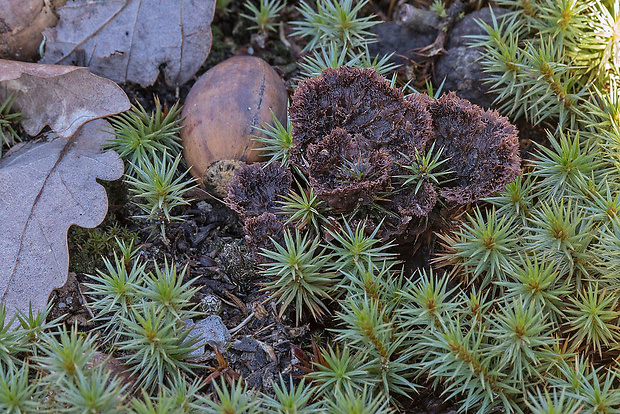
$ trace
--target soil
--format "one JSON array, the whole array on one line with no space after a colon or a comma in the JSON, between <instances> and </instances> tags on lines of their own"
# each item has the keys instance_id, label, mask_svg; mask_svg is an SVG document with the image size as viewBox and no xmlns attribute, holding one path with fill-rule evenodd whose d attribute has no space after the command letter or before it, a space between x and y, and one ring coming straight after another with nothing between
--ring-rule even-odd
<instances>
[{"instance_id":1,"label":"soil","mask_svg":"<svg viewBox=\"0 0 620 414\"><path fill-rule=\"evenodd\" d=\"M130 218L138 212L128 199L125 186L118 182L106 184L110 200L109 214L104 223L95 230L72 228L69 235L71 273L66 285L52 294L50 298L54 304L51 317L63 316L65 323L76 323L81 330L89 331L96 327L86 303L84 284L102 263L100 257L114 250L114 235L124 238L136 237L136 245L140 245L140 254L148 261L174 261L179 268L188 265L188 278L197 278L195 284L201 288L193 300L204 308L204 315L218 314L232 333L230 345L223 354L229 368L221 369L222 375L240 374L250 386L269 393L271 381L283 373L301 374L294 350L301 349L309 356L312 352L312 341L324 344L329 335L325 325L316 322L297 325L292 312L279 317L274 303L261 288L262 278L257 272L257 265L245 244L241 226L236 215L218 199L201 190L193 191L191 205L175 213L186 216L185 221L168 225L166 240L152 232L146 223ZM269 38L264 49L259 48L246 29L247 22L238 18L243 2L231 0L225 13L217 12L213 24L213 41L211 54L195 78L228 57L239 54L253 54L262 58L274 67L292 91L298 69L296 64L301 48L292 38L287 47L276 33ZM178 100L183 102L195 79L177 89L169 88L162 81L147 89L132 85L125 86L125 90L132 101L139 101L146 109L152 109L154 95L169 106ZM455 413L457 407L439 397L437 393L427 391L415 396L405 406L403 413ZM544 141L544 132L529 125L523 120L517 125L521 131L522 154L526 159L531 155L531 141ZM373 1L365 11L387 19L392 1ZM216 352L208 351L200 359L208 376L210 367L218 367ZM297 20L299 16L290 1L283 14L283 21ZM428 263L432 246L424 249L417 263ZM427 66L417 64L401 72L410 74Z\"/></svg>"}]
</instances>

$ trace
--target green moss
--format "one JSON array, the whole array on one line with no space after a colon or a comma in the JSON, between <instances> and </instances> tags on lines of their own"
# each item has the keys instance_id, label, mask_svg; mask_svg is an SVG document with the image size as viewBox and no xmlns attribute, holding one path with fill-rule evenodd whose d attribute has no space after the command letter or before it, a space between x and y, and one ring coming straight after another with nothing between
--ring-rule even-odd
<instances>
[{"instance_id":1,"label":"green moss","mask_svg":"<svg viewBox=\"0 0 620 414\"><path fill-rule=\"evenodd\" d=\"M96 269L104 267L103 258L112 256L117 246L116 239L129 243L137 238L138 234L118 224L115 219L110 217L100 226L93 229L89 229L73 226L69 230L68 234L70 261L69 270L78 273L94 274Z\"/></svg>"},{"instance_id":2,"label":"green moss","mask_svg":"<svg viewBox=\"0 0 620 414\"><path fill-rule=\"evenodd\" d=\"M212 25L211 28L212 34L212 38L211 49L209 55L207 59L203 65L203 69L207 69L212 67L221 62L227 58L233 55L234 45L226 42L224 35L221 29L216 25Z\"/></svg>"}]
</instances>

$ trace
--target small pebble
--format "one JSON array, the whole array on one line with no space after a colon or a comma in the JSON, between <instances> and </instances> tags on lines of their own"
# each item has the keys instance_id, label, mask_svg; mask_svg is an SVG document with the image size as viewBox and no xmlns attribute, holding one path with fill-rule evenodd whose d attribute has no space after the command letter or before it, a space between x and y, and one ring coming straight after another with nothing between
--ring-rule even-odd
<instances>
[{"instance_id":1,"label":"small pebble","mask_svg":"<svg viewBox=\"0 0 620 414\"><path fill-rule=\"evenodd\" d=\"M224 324L220 316L215 315L211 315L195 323L190 320L186 321L186 326L194 325L194 328L190 334L191 337L198 338L199 347L190 355L193 357L201 357L205 352L205 345L209 345L217 349L223 353L231 339L231 335L228 329Z\"/></svg>"}]
</instances>

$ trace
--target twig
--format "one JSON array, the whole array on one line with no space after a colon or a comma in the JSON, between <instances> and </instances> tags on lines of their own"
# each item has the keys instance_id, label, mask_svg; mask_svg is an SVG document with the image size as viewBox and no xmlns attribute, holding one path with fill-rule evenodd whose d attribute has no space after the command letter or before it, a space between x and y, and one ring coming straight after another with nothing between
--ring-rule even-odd
<instances>
[{"instance_id":1,"label":"twig","mask_svg":"<svg viewBox=\"0 0 620 414\"><path fill-rule=\"evenodd\" d=\"M282 43L289 49L293 48L292 47L291 43L288 39L287 41L286 35L284 30L284 26L285 25L281 24L279 26L279 37Z\"/></svg>"},{"instance_id":2,"label":"twig","mask_svg":"<svg viewBox=\"0 0 620 414\"><path fill-rule=\"evenodd\" d=\"M91 318L94 320L95 316L94 314L90 308L88 303L81 289L80 284L76 279L77 290L80 296L80 299L84 308L86 308Z\"/></svg>"},{"instance_id":3,"label":"twig","mask_svg":"<svg viewBox=\"0 0 620 414\"><path fill-rule=\"evenodd\" d=\"M229 331L231 335L231 336L236 334L239 331L246 325L250 322L250 321L255 315L253 311L249 316L244 319L239 325Z\"/></svg>"},{"instance_id":4,"label":"twig","mask_svg":"<svg viewBox=\"0 0 620 414\"><path fill-rule=\"evenodd\" d=\"M255 335L255 336L267 330L275 325L275 322L261 328L253 334Z\"/></svg>"}]
</instances>

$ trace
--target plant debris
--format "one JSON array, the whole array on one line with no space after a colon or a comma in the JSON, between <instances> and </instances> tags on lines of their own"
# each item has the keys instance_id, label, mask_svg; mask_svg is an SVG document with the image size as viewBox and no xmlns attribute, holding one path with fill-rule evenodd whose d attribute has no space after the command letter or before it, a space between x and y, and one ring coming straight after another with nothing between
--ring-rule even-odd
<instances>
[{"instance_id":1,"label":"plant debris","mask_svg":"<svg viewBox=\"0 0 620 414\"><path fill-rule=\"evenodd\" d=\"M123 171L123 165L117 154L111 151L101 153L101 146L111 135L103 130L110 126L105 120L95 120L83 126L77 134L69 140L57 138L49 142L25 144L19 151L13 151L0 161L0 192L2 199L0 206L0 221L3 227L3 236L0 240L0 249L4 254L0 256L0 302L7 307L7 314L11 316L19 310L27 314L29 303L36 312L46 309L48 294L55 288L62 286L66 281L69 262L66 235L67 229L74 224L84 227L95 227L103 221L107 211L107 197L104 189L95 179L112 180L120 178Z\"/></svg>"},{"instance_id":2,"label":"plant debris","mask_svg":"<svg viewBox=\"0 0 620 414\"><path fill-rule=\"evenodd\" d=\"M87 66L95 73L121 83L134 82L144 87L154 84L162 65L166 84L173 86L182 85L194 76L208 56L211 46L211 34L210 23L213 18L216 0L206 0L191 2L157 1L150 0L104 0L93 2L82 1L69 3L58 11L60 17L57 26L43 31L48 41L42 63Z\"/></svg>"}]
</instances>

